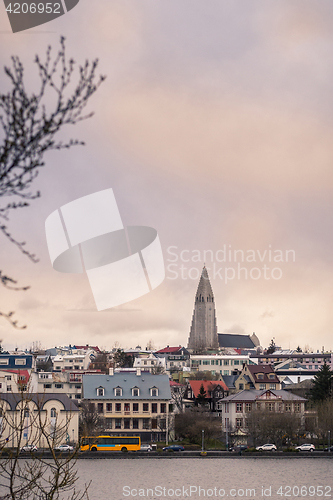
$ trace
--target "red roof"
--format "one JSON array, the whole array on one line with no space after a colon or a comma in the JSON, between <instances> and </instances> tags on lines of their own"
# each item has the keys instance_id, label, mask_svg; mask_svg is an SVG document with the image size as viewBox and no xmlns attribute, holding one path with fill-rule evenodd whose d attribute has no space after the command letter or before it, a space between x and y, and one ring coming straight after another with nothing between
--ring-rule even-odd
<instances>
[{"instance_id":1,"label":"red roof","mask_svg":"<svg viewBox=\"0 0 333 500\"><path fill-rule=\"evenodd\" d=\"M195 380L189 380L189 383L193 392L195 397L197 397L200 392L200 389L203 384L204 389L206 392L206 397L210 397L209 393L217 386L219 385L224 389L222 390L228 391L228 389L226 385L223 381L215 381Z\"/></svg>"},{"instance_id":2,"label":"red roof","mask_svg":"<svg viewBox=\"0 0 333 500\"><path fill-rule=\"evenodd\" d=\"M73 345L73 348L83 350L87 350L91 349L95 351L96 352L100 353L101 352L98 346L90 346L86 345L82 346L75 345L74 347Z\"/></svg>"},{"instance_id":3,"label":"red roof","mask_svg":"<svg viewBox=\"0 0 333 500\"><path fill-rule=\"evenodd\" d=\"M171 347L167 346L167 347L162 349L158 351L155 352L160 353L171 353L178 352L181 348L181 346L173 347Z\"/></svg>"},{"instance_id":4,"label":"red roof","mask_svg":"<svg viewBox=\"0 0 333 500\"><path fill-rule=\"evenodd\" d=\"M19 375L22 377L24 377L25 378L21 380L25 382L27 382L28 381L30 376L28 370L24 369L7 369L3 371L5 371L10 373L14 373Z\"/></svg>"},{"instance_id":5,"label":"red roof","mask_svg":"<svg viewBox=\"0 0 333 500\"><path fill-rule=\"evenodd\" d=\"M183 386L183 384L181 384L172 380L170 380L170 386Z\"/></svg>"}]
</instances>

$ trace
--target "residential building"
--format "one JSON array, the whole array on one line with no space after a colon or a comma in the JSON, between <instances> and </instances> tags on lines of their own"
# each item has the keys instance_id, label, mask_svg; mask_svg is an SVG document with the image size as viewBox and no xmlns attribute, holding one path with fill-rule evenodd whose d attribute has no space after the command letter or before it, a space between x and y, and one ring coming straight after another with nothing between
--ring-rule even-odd
<instances>
[{"instance_id":1,"label":"residential building","mask_svg":"<svg viewBox=\"0 0 333 500\"><path fill-rule=\"evenodd\" d=\"M139 368L142 370L151 372L158 371L165 372L166 368L166 365L165 358L160 358L154 354L153 353L149 353L145 356L143 356L135 358L134 361L133 368L135 369Z\"/></svg>"},{"instance_id":2,"label":"residential building","mask_svg":"<svg viewBox=\"0 0 333 500\"><path fill-rule=\"evenodd\" d=\"M265 410L270 412L291 413L296 413L304 420L305 407L306 399L284 390L244 390L234 394L230 395L219 401L219 408L222 414L222 423L224 431L231 431L237 429L246 429L246 419L248 414L255 410Z\"/></svg>"},{"instance_id":3,"label":"residential building","mask_svg":"<svg viewBox=\"0 0 333 500\"><path fill-rule=\"evenodd\" d=\"M236 373L236 370L241 371L244 364L246 365L252 363L250 360L249 355L242 355L242 356L235 354L228 355L226 354L216 354L208 355L201 354L199 355L192 355L190 360L191 364L191 371L209 371L213 376L217 374L223 375L232 375Z\"/></svg>"},{"instance_id":4,"label":"residential building","mask_svg":"<svg viewBox=\"0 0 333 500\"><path fill-rule=\"evenodd\" d=\"M184 347L181 346L173 347L168 346L164 348L155 352L155 354L160 358L164 358L166 365L166 370L171 372L181 370L185 368L190 366L190 354L188 350Z\"/></svg>"},{"instance_id":5,"label":"residential building","mask_svg":"<svg viewBox=\"0 0 333 500\"><path fill-rule=\"evenodd\" d=\"M283 351L276 351L272 354L260 354L252 355L251 357L256 363L261 365L272 364L278 364L283 362L287 360L301 365L307 370L311 371L314 375L325 363L333 369L333 353L331 352L323 353L325 352L319 353L319 350L315 353L300 353L296 351L285 352Z\"/></svg>"},{"instance_id":6,"label":"residential building","mask_svg":"<svg viewBox=\"0 0 333 500\"><path fill-rule=\"evenodd\" d=\"M218 409L218 403L220 399L228 395L228 389L223 381L192 380L187 381L187 386L185 392L186 403L190 401L194 404L198 404L205 405L212 412L216 412ZM204 402L200 400L200 391L205 394L205 398Z\"/></svg>"},{"instance_id":7,"label":"residential building","mask_svg":"<svg viewBox=\"0 0 333 500\"><path fill-rule=\"evenodd\" d=\"M169 404L171 397L169 378L164 374L154 374L147 372L142 373L139 368L134 372L115 372L111 369L109 375L83 375L83 389L84 401L92 405L104 420L105 431L114 435L140 435L143 442L165 440L169 427Z\"/></svg>"},{"instance_id":8,"label":"residential building","mask_svg":"<svg viewBox=\"0 0 333 500\"><path fill-rule=\"evenodd\" d=\"M268 389L275 390L281 390L281 383L274 370L271 365L260 366L256 365L248 365L244 364L241 372L235 382L235 386L237 391L245 389L251 389L264 390Z\"/></svg>"}]
</instances>

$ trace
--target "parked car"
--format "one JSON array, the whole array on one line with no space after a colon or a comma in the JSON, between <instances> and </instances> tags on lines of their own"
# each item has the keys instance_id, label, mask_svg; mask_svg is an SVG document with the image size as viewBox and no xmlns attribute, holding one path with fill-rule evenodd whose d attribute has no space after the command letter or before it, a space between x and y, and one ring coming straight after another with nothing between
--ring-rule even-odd
<instances>
[{"instance_id":1,"label":"parked car","mask_svg":"<svg viewBox=\"0 0 333 500\"><path fill-rule=\"evenodd\" d=\"M239 445L231 447L229 449L230 452L236 451L234 452L244 451L248 449L249 447L246 445Z\"/></svg>"},{"instance_id":2,"label":"parked car","mask_svg":"<svg viewBox=\"0 0 333 500\"><path fill-rule=\"evenodd\" d=\"M333 446L330 446L328 449L328 447L323 450L327 452L328 451L333 452Z\"/></svg>"},{"instance_id":3,"label":"parked car","mask_svg":"<svg viewBox=\"0 0 333 500\"><path fill-rule=\"evenodd\" d=\"M35 445L27 444L20 449L20 453L29 452L34 452L38 451L38 449Z\"/></svg>"},{"instance_id":4,"label":"parked car","mask_svg":"<svg viewBox=\"0 0 333 500\"><path fill-rule=\"evenodd\" d=\"M256 447L256 450L261 451L273 451L273 452L277 451L277 449L276 445L267 443L261 446Z\"/></svg>"},{"instance_id":5,"label":"parked car","mask_svg":"<svg viewBox=\"0 0 333 500\"><path fill-rule=\"evenodd\" d=\"M183 446L179 445L171 445L169 446L165 447L164 446L163 451L183 451L186 449Z\"/></svg>"},{"instance_id":6,"label":"parked car","mask_svg":"<svg viewBox=\"0 0 333 500\"><path fill-rule=\"evenodd\" d=\"M153 448L152 447L150 444L141 444L140 451L142 451L151 452Z\"/></svg>"},{"instance_id":7,"label":"parked car","mask_svg":"<svg viewBox=\"0 0 333 500\"><path fill-rule=\"evenodd\" d=\"M306 451L313 452L315 450L315 446L313 444L305 443L301 445L296 447L296 450L301 451Z\"/></svg>"},{"instance_id":8,"label":"parked car","mask_svg":"<svg viewBox=\"0 0 333 500\"><path fill-rule=\"evenodd\" d=\"M54 451L65 452L72 452L74 451L74 447L70 445L67 444L64 444L54 447Z\"/></svg>"}]
</instances>

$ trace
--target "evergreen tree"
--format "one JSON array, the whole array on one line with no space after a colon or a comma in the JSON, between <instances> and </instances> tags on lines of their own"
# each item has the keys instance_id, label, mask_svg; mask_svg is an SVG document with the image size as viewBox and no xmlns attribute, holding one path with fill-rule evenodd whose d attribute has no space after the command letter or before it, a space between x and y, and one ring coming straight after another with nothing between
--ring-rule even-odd
<instances>
[{"instance_id":1,"label":"evergreen tree","mask_svg":"<svg viewBox=\"0 0 333 500\"><path fill-rule=\"evenodd\" d=\"M274 339L271 339L271 341L268 349L267 350L267 354L272 354L274 353L276 349L276 345L275 344Z\"/></svg>"},{"instance_id":2,"label":"evergreen tree","mask_svg":"<svg viewBox=\"0 0 333 500\"><path fill-rule=\"evenodd\" d=\"M310 391L310 397L313 401L318 402L323 401L332 396L332 387L333 373L329 366L325 363L315 375L314 380L313 386Z\"/></svg>"},{"instance_id":3,"label":"evergreen tree","mask_svg":"<svg viewBox=\"0 0 333 500\"><path fill-rule=\"evenodd\" d=\"M206 402L206 398L207 394L204 388L203 384L201 384L199 392L196 399L199 405L207 403Z\"/></svg>"}]
</instances>

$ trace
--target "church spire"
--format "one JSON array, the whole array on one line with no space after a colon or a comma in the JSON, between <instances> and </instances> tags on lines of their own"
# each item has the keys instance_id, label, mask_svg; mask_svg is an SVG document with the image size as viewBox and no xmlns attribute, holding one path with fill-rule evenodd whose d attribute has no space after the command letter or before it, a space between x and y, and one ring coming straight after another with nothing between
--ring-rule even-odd
<instances>
[{"instance_id":1,"label":"church spire","mask_svg":"<svg viewBox=\"0 0 333 500\"><path fill-rule=\"evenodd\" d=\"M218 348L218 340L216 319L215 310L214 296L206 267L204 265L200 278L195 299L194 309L188 344L188 348L195 352L201 352L207 349Z\"/></svg>"}]
</instances>

